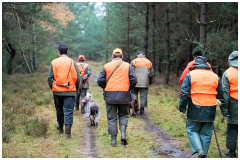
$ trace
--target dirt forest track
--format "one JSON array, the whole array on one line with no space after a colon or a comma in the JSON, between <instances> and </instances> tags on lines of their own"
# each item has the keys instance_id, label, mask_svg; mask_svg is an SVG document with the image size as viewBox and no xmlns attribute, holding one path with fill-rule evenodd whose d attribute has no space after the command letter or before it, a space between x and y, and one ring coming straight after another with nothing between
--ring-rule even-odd
<instances>
[{"instance_id":1,"label":"dirt forest track","mask_svg":"<svg viewBox=\"0 0 240 160\"><path fill-rule=\"evenodd\" d=\"M189 151L184 151L178 148L181 143L181 142L171 137L171 136L167 131L162 128L160 128L153 124L148 117L147 113L143 114L145 115L140 115L139 113L138 118L142 118L147 125L147 127L146 129L150 132L154 133L156 138L155 139L158 146L159 144L159 148L151 151L153 155L154 155L157 157L176 158L195 158L195 156L192 156Z\"/></svg>"},{"instance_id":2,"label":"dirt forest track","mask_svg":"<svg viewBox=\"0 0 240 160\"><path fill-rule=\"evenodd\" d=\"M90 127L89 117L85 114L84 115L80 115L85 122L86 125L85 128L81 129L82 131L83 133L84 131L83 137L80 138L84 140L81 142L82 146L77 152L79 152L81 154L85 155L85 158L99 158L98 155L98 153L96 145L96 128L94 127Z\"/></svg>"},{"instance_id":3,"label":"dirt forest track","mask_svg":"<svg viewBox=\"0 0 240 160\"><path fill-rule=\"evenodd\" d=\"M149 150L151 156L155 158L162 158L160 157L169 158L196 158L196 155L192 155L191 156L189 148L188 150L183 150L179 149L179 145L180 146L182 142L175 139L164 129L160 128L155 125L151 121L148 117L148 114L146 110L144 115L137 114L137 118L143 120L146 124L147 128L144 129L147 130L151 134L155 135L155 140L156 144L159 148L154 150ZM90 122L88 117L84 115L84 119L86 120L86 126L83 130L85 131L85 135L83 144L85 144L82 152L85 152L86 158L96 158L98 157L97 153L97 149L95 141L96 139L96 128L94 127L90 127ZM97 80L98 75L92 72L91 77L91 81L92 81L96 82Z\"/></svg>"}]
</instances>

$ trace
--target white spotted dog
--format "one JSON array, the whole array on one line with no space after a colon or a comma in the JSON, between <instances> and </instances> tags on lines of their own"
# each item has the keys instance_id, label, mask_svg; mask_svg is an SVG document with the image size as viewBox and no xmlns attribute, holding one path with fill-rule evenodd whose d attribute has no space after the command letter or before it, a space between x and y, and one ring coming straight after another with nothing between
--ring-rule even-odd
<instances>
[{"instance_id":1,"label":"white spotted dog","mask_svg":"<svg viewBox=\"0 0 240 160\"><path fill-rule=\"evenodd\" d=\"M88 92L87 94L82 101L83 103L87 108L87 114L89 115L91 126L96 126L97 128L98 124L98 123L100 115L99 110L99 106L95 100L94 101L92 95ZM95 120L96 118L96 122L95 124Z\"/></svg>"}]
</instances>

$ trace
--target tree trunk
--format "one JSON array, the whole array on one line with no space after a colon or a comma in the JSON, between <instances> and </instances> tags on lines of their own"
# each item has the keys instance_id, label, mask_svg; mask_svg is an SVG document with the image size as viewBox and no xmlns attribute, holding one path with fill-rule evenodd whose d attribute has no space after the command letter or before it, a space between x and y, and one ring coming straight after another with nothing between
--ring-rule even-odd
<instances>
[{"instance_id":1,"label":"tree trunk","mask_svg":"<svg viewBox=\"0 0 240 160\"><path fill-rule=\"evenodd\" d=\"M148 55L147 51L148 47L148 30L149 26L148 22L149 14L149 5L150 4L146 3L146 8L145 23L145 34L144 41L145 39L144 48L144 52L146 56Z\"/></svg>"},{"instance_id":2,"label":"tree trunk","mask_svg":"<svg viewBox=\"0 0 240 160\"><path fill-rule=\"evenodd\" d=\"M129 5L130 5L128 1L128 10L127 23L128 27L127 25L127 45L128 59L129 64L130 62L130 53L129 42L130 44L129 37L130 26L129 13Z\"/></svg>"},{"instance_id":3,"label":"tree trunk","mask_svg":"<svg viewBox=\"0 0 240 160\"><path fill-rule=\"evenodd\" d=\"M106 2L106 10L107 22L107 26L106 30L107 28L106 33L106 63L108 63L108 25L109 17L109 13L108 2Z\"/></svg>"},{"instance_id":4,"label":"tree trunk","mask_svg":"<svg viewBox=\"0 0 240 160\"><path fill-rule=\"evenodd\" d=\"M29 57L30 62L31 70L34 71L33 59L31 51L28 51Z\"/></svg>"},{"instance_id":5,"label":"tree trunk","mask_svg":"<svg viewBox=\"0 0 240 160\"><path fill-rule=\"evenodd\" d=\"M12 74L13 72L12 73L13 68L12 70L12 64L16 54L16 49L12 46L11 42L7 42L7 45L3 42L5 46L7 51L10 55L9 61L8 62L8 66L7 64L8 68L8 74Z\"/></svg>"},{"instance_id":6,"label":"tree trunk","mask_svg":"<svg viewBox=\"0 0 240 160\"><path fill-rule=\"evenodd\" d=\"M153 2L151 7L152 13L152 59L154 72L156 69L156 64L155 57L156 59L155 55L156 57L155 52L155 2Z\"/></svg>"},{"instance_id":7,"label":"tree trunk","mask_svg":"<svg viewBox=\"0 0 240 160\"><path fill-rule=\"evenodd\" d=\"M166 46L165 47L166 63L165 73L164 84L168 84L169 82L170 65L169 60L169 20L168 13L169 15L168 3L166 3L165 10L166 8L165 13L165 42Z\"/></svg>"},{"instance_id":8,"label":"tree trunk","mask_svg":"<svg viewBox=\"0 0 240 160\"><path fill-rule=\"evenodd\" d=\"M25 53L24 55L24 51L21 45L20 38L19 36L19 44L22 54L24 60L27 66L29 72L31 75L31 70L26 58ZM19 19L17 12L15 10L15 13L17 17L19 27L21 34L22 32Z\"/></svg>"},{"instance_id":9,"label":"tree trunk","mask_svg":"<svg viewBox=\"0 0 240 160\"><path fill-rule=\"evenodd\" d=\"M162 67L161 62L162 62L161 59L161 54L159 54L158 63L158 71L161 75L162 70L161 72L161 65Z\"/></svg>"},{"instance_id":10,"label":"tree trunk","mask_svg":"<svg viewBox=\"0 0 240 160\"><path fill-rule=\"evenodd\" d=\"M188 59L189 62L193 60L193 55L192 54L193 48L192 50L193 46L192 48L192 43L189 43L189 49L188 47L189 57L188 56L189 61ZM189 28L192 33L193 27L193 18L192 14L189 14L189 20L190 18L189 23ZM189 4L189 9L191 6L191 2L187 3Z\"/></svg>"},{"instance_id":11,"label":"tree trunk","mask_svg":"<svg viewBox=\"0 0 240 160\"><path fill-rule=\"evenodd\" d=\"M36 58L37 51L36 40L36 36L35 21L33 17L33 42L34 46L33 61L33 66L35 71L37 68L37 56Z\"/></svg>"},{"instance_id":12,"label":"tree trunk","mask_svg":"<svg viewBox=\"0 0 240 160\"><path fill-rule=\"evenodd\" d=\"M206 2L200 2L201 7L200 8L200 44L203 54L205 50L206 38L206 19L207 13Z\"/></svg>"}]
</instances>

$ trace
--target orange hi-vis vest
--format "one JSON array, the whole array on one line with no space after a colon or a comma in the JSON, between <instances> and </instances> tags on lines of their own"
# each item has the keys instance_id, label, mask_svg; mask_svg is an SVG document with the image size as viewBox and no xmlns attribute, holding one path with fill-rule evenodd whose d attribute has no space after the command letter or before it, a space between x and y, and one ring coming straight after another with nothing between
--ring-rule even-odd
<instances>
[{"instance_id":1,"label":"orange hi-vis vest","mask_svg":"<svg viewBox=\"0 0 240 160\"><path fill-rule=\"evenodd\" d=\"M217 97L216 99L217 92L216 90L218 86L218 76L210 70L200 69L196 69L192 71L190 71L191 81L191 92L190 96L194 105L205 106L212 106L217 105Z\"/></svg>"},{"instance_id":2,"label":"orange hi-vis vest","mask_svg":"<svg viewBox=\"0 0 240 160\"><path fill-rule=\"evenodd\" d=\"M77 63L77 65L82 76L85 76L85 71L88 66L88 64L86 63ZM89 78L87 78L86 81L89 81Z\"/></svg>"},{"instance_id":3,"label":"orange hi-vis vest","mask_svg":"<svg viewBox=\"0 0 240 160\"><path fill-rule=\"evenodd\" d=\"M226 71L227 77L228 75L228 79L230 86L230 95L233 99L238 100L238 68L234 67L229 67Z\"/></svg>"},{"instance_id":4,"label":"orange hi-vis vest","mask_svg":"<svg viewBox=\"0 0 240 160\"><path fill-rule=\"evenodd\" d=\"M129 77L129 64L125 62L123 62L117 70L113 74L108 81L106 85L105 91L121 91L125 92L129 91L130 84ZM104 65L104 68L106 72L106 79L108 79L108 78L115 69L117 66L122 60L114 59L112 61Z\"/></svg>"},{"instance_id":5,"label":"orange hi-vis vest","mask_svg":"<svg viewBox=\"0 0 240 160\"><path fill-rule=\"evenodd\" d=\"M146 66L147 65L148 68L150 69L152 67L152 63L146 58L144 57L140 57L142 58L137 58L132 61L132 62L134 65L134 67L141 67L146 68ZM147 64L145 65L144 62Z\"/></svg>"},{"instance_id":6,"label":"orange hi-vis vest","mask_svg":"<svg viewBox=\"0 0 240 160\"><path fill-rule=\"evenodd\" d=\"M76 86L75 84L77 80L77 72L74 66L74 63L72 59L66 56L62 56L52 61L52 65L53 71L54 79L57 84L62 84L69 83L69 88L67 87L60 86L56 85L53 81L52 86L52 91L61 92L76 91Z\"/></svg>"}]
</instances>

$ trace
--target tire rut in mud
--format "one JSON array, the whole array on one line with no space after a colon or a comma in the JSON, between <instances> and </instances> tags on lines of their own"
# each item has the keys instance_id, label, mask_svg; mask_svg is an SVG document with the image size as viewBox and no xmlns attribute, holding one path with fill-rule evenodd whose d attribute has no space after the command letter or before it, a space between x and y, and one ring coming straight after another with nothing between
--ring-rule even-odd
<instances>
[{"instance_id":1,"label":"tire rut in mud","mask_svg":"<svg viewBox=\"0 0 240 160\"><path fill-rule=\"evenodd\" d=\"M98 155L98 151L96 145L96 137L95 133L96 131L96 127L92 126L90 126L90 123L89 118L86 113L83 115L81 115L83 120L85 121L86 127L82 130L84 133L83 137L80 139L84 140L82 142L81 148L82 147L80 151L78 152L80 153L85 156L83 157L86 158L99 158Z\"/></svg>"},{"instance_id":2,"label":"tire rut in mud","mask_svg":"<svg viewBox=\"0 0 240 160\"><path fill-rule=\"evenodd\" d=\"M155 124L153 124L145 113L144 115L137 114L139 115L137 117L142 119L143 120L144 120L147 125L147 130L150 132L154 133L156 136L156 143L158 147L156 148L158 149L152 150L150 151L152 155L153 155L156 157L177 158L195 158L195 156L192 156L189 150L189 154L184 151L180 149L177 146L181 145L181 142L172 138L170 134L165 130L162 128L157 127Z\"/></svg>"}]
</instances>

